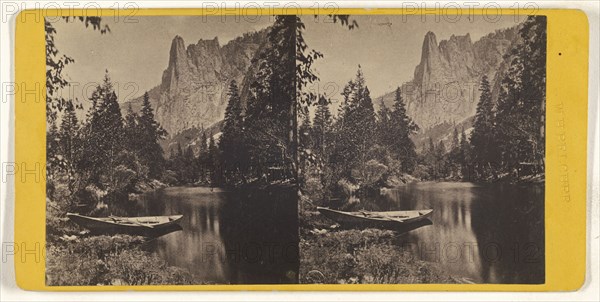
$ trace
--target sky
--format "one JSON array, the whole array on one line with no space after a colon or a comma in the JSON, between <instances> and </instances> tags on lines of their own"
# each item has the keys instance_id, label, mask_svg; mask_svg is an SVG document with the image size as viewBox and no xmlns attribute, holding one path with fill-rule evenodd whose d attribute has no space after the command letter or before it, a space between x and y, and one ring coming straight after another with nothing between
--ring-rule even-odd
<instances>
[{"instance_id":1,"label":"sky","mask_svg":"<svg viewBox=\"0 0 600 302\"><path fill-rule=\"evenodd\" d=\"M187 46L200 40L218 38L221 45L244 33L259 30L272 24L272 17L262 15L254 19L229 16L224 19L214 16L139 16L132 20L106 18L102 20L110 27L111 32L103 35L84 26L79 22L68 23L62 19L53 23L56 29L55 42L60 52L73 58L76 62L67 66L65 73L74 86L66 92L75 98L84 99L103 78L105 70L108 70L121 102L137 97L161 82L162 73L168 64L171 41L177 35L182 36ZM325 21L324 17L302 16L306 26L304 37L310 47L322 52L325 56L313 65L322 80L313 89L338 97L343 85L353 78L360 63L373 98L381 96L403 83L412 79L415 66L419 63L424 35L430 30L436 34L438 43L454 34L459 35L470 33L473 42L495 30L516 25L515 16L503 16L495 22L490 22L479 16L473 16L470 20L466 16L441 18L437 20L432 16L427 16L424 21L421 16L351 16L360 26L352 30Z\"/></svg>"},{"instance_id":2,"label":"sky","mask_svg":"<svg viewBox=\"0 0 600 302\"><path fill-rule=\"evenodd\" d=\"M52 23L56 30L55 43L60 52L73 58L75 62L68 65L64 72L73 84L71 89L63 92L82 100L84 95L90 95L97 83L102 81L105 71L108 70L118 96L121 102L141 95L161 82L162 73L168 66L170 45L174 37L179 34L184 40L186 45L195 44L200 39L212 39L217 36L221 46L244 33L260 30L272 24L272 17L263 15L255 19L227 16L224 23L221 17L209 16L138 16L130 20L107 17L101 21L109 26L111 32L103 35L84 26L81 22L72 22L68 23L61 19Z\"/></svg>"},{"instance_id":3,"label":"sky","mask_svg":"<svg viewBox=\"0 0 600 302\"><path fill-rule=\"evenodd\" d=\"M436 23L435 16L428 15L424 21L421 16L397 16L376 15L368 16L363 15L349 17L358 23L358 28L351 30L340 25L323 22L325 20L311 17L302 18L306 25L305 40L310 47L323 53L324 58L318 60L314 65L320 78L320 83L311 89L321 91L329 96L333 95L338 97L345 84L354 77L360 64L373 99L393 90L398 86L412 79L415 67L419 64L421 55L423 41L427 31L432 31L436 36L438 44L441 40L449 39L451 35L464 35L469 33L473 42L496 30L517 25L514 15L503 16L495 22L486 21L482 16L473 16L470 21L466 15L441 18ZM452 22L447 21L453 19L458 21Z\"/></svg>"}]
</instances>

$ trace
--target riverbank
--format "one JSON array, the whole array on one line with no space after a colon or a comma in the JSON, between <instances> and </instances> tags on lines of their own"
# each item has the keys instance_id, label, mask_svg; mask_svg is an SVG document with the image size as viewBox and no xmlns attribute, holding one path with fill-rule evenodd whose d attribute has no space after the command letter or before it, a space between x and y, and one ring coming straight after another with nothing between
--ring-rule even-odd
<instances>
[{"instance_id":1,"label":"riverbank","mask_svg":"<svg viewBox=\"0 0 600 302\"><path fill-rule=\"evenodd\" d=\"M145 248L150 239L139 236L118 235L110 236L103 235L99 236L90 235L87 231L69 220L65 214L70 210L65 188L59 186L54 197L57 201L47 199L46 242L46 275L47 285L52 286L118 285L134 285L199 284L187 269L171 266L150 251ZM133 202L140 194L168 187L160 182L155 180L136 185L136 190L127 196L128 202ZM96 207L94 211L107 210Z\"/></svg>"},{"instance_id":2,"label":"riverbank","mask_svg":"<svg viewBox=\"0 0 600 302\"><path fill-rule=\"evenodd\" d=\"M305 197L301 197L302 208L299 215L300 233L300 283L347 284L403 284L426 283L460 283L460 279L452 276L443 270L435 263L419 260L412 250L402 249L398 234L394 231L375 229L358 230L354 229L344 230L338 228L335 223L325 218L316 211L313 203Z\"/></svg>"},{"instance_id":3,"label":"riverbank","mask_svg":"<svg viewBox=\"0 0 600 302\"><path fill-rule=\"evenodd\" d=\"M90 236L64 235L57 240L47 241L46 256L46 281L48 286L119 285L166 285L171 284L183 285L198 284L191 273L186 269L170 266L157 256L143 249L146 239L138 236L119 235L111 236Z\"/></svg>"}]
</instances>

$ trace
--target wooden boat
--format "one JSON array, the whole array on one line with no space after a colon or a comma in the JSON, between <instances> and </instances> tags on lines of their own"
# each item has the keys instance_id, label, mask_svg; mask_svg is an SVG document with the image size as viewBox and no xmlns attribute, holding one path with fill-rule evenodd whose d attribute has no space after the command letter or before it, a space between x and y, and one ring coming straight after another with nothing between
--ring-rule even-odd
<instances>
[{"instance_id":1,"label":"wooden boat","mask_svg":"<svg viewBox=\"0 0 600 302\"><path fill-rule=\"evenodd\" d=\"M71 213L67 213L67 217L72 221L94 233L105 234L114 234L118 233L140 235L150 235L156 233L164 233L165 230L169 230L177 226L177 223L182 219L183 215L161 216L131 217L121 217L113 216L98 218L100 217L92 217Z\"/></svg>"},{"instance_id":2,"label":"wooden boat","mask_svg":"<svg viewBox=\"0 0 600 302\"><path fill-rule=\"evenodd\" d=\"M317 207L318 211L326 217L344 226L361 227L365 228L370 227L376 228L395 229L405 227L410 224L421 222L431 217L434 209L432 209L405 211L397 211L375 212L367 211L347 212L321 207Z\"/></svg>"}]
</instances>

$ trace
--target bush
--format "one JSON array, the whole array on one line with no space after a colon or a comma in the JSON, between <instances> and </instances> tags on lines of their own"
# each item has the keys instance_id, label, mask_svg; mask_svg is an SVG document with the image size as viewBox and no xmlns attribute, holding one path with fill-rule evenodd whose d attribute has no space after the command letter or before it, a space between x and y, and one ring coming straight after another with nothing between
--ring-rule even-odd
<instances>
[{"instance_id":1,"label":"bush","mask_svg":"<svg viewBox=\"0 0 600 302\"><path fill-rule=\"evenodd\" d=\"M410 250L404 250L393 242L395 237L395 232L375 229L362 230L348 230L329 232L321 235L305 234L300 244L300 283L309 283L341 284L354 283L395 284L418 283L452 283L456 282L454 278L445 273L433 263L415 259Z\"/></svg>"},{"instance_id":2,"label":"bush","mask_svg":"<svg viewBox=\"0 0 600 302\"><path fill-rule=\"evenodd\" d=\"M168 185L175 185L179 183L179 181L177 178L177 173L171 170L166 170L163 174L161 181L162 182Z\"/></svg>"},{"instance_id":3,"label":"bush","mask_svg":"<svg viewBox=\"0 0 600 302\"><path fill-rule=\"evenodd\" d=\"M381 163L376 160L369 160L360 171L358 171L359 175L362 180L362 184L366 186L373 186L377 183L382 181L384 176L388 171L388 167Z\"/></svg>"},{"instance_id":4,"label":"bush","mask_svg":"<svg viewBox=\"0 0 600 302\"><path fill-rule=\"evenodd\" d=\"M193 276L184 269L168 266L163 260L141 248L144 238L135 236L119 235L115 236L96 236L76 239L71 241L50 241L47 248L46 275L47 284L51 286L116 285L153 285L176 284L194 284Z\"/></svg>"},{"instance_id":5,"label":"bush","mask_svg":"<svg viewBox=\"0 0 600 302\"><path fill-rule=\"evenodd\" d=\"M427 180L431 178L431 176L428 171L428 168L424 165L420 165L422 164L415 166L415 169L412 174L415 178L423 180Z\"/></svg>"}]
</instances>

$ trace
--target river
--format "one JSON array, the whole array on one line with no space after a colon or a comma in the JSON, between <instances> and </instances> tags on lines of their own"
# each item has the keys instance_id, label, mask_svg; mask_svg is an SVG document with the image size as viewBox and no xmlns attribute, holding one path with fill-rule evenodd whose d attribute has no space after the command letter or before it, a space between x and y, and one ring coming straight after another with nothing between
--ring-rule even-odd
<instances>
[{"instance_id":1,"label":"river","mask_svg":"<svg viewBox=\"0 0 600 302\"><path fill-rule=\"evenodd\" d=\"M480 184L453 182L426 182L411 184L384 191L376 197L354 199L343 207L344 210L393 210L434 209L431 225L427 225L401 235L402 247L412 249L417 258L438 263L449 273L477 283L520 283L535 284L544 283L544 185ZM144 194L139 201L135 212L145 215L161 215L184 214L181 224L183 229L152 240L149 244L150 249L172 265L188 269L201 283L238 284L297 283L298 278L298 228L296 196L292 189L266 190L249 190L242 192L225 192L219 189L196 187L175 187Z\"/></svg>"},{"instance_id":2,"label":"river","mask_svg":"<svg viewBox=\"0 0 600 302\"><path fill-rule=\"evenodd\" d=\"M154 239L146 246L170 265L188 269L200 284L259 284L298 283L298 251L297 208L295 191L289 188L227 192L217 188L195 187L173 187L141 195L135 211L144 215L165 215L184 214L180 224L183 229Z\"/></svg>"},{"instance_id":3,"label":"river","mask_svg":"<svg viewBox=\"0 0 600 302\"><path fill-rule=\"evenodd\" d=\"M355 199L353 203L345 205L344 210L357 210L362 209L384 211L392 210L435 209L431 220L434 224L424 226L402 235L402 248L410 249L420 259L438 263L449 273L479 283L544 284L545 267L544 241L544 186L537 184L479 184L456 182L426 182L406 185L390 190L385 190L377 197Z\"/></svg>"}]
</instances>

